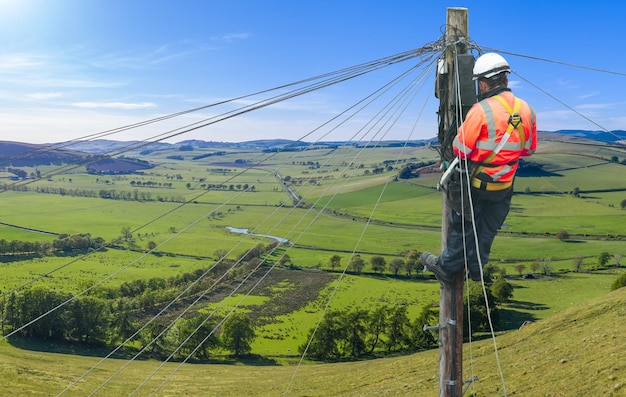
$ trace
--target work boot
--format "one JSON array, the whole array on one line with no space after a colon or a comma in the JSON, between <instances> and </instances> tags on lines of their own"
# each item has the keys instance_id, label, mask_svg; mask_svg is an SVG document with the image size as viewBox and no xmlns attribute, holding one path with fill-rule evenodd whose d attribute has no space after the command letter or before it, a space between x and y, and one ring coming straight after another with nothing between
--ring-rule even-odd
<instances>
[{"instance_id":1,"label":"work boot","mask_svg":"<svg viewBox=\"0 0 626 397\"><path fill-rule=\"evenodd\" d=\"M428 270L435 274L436 278L441 282L452 283L454 278L450 275L440 266L441 264L438 257L434 255L429 252L423 252L420 259L426 270Z\"/></svg>"},{"instance_id":2,"label":"work boot","mask_svg":"<svg viewBox=\"0 0 626 397\"><path fill-rule=\"evenodd\" d=\"M479 282L482 280L480 270L473 270L475 271L470 270L468 271L470 279L474 281Z\"/></svg>"}]
</instances>

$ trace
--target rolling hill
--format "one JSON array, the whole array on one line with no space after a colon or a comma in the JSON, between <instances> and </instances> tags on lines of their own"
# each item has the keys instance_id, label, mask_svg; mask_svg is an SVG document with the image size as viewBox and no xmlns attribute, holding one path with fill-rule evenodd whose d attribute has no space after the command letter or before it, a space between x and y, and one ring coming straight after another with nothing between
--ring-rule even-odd
<instances>
[{"instance_id":1,"label":"rolling hill","mask_svg":"<svg viewBox=\"0 0 626 397\"><path fill-rule=\"evenodd\" d=\"M565 396L623 396L626 391L626 361L622 358L626 342L626 328L622 325L626 317L626 287L564 311L547 319L526 325L520 329L499 336L497 340L500 363L507 395L528 397ZM430 350L411 355L358 362L295 366L280 366L186 365L166 384L160 395L176 396L191 395L240 396L244 395L265 396L366 396L405 395L431 397L437 394L438 350ZM99 358L18 349L3 342L0 346L0 395L11 395L18 391L22 395L48 395L51 390L55 393L97 362ZM464 356L464 379L476 375L478 380L469 391L482 396L496 396L504 394L491 339L487 339L466 345ZM158 363L149 361L135 362L102 390L103 395L127 395L136 387L137 381L155 369ZM97 376L73 388L67 395L86 395L111 375L124 361L108 360L107 364L98 370ZM177 367L178 363L167 363L163 372L145 385L137 395L146 395Z\"/></svg>"},{"instance_id":2,"label":"rolling hill","mask_svg":"<svg viewBox=\"0 0 626 397\"><path fill-rule=\"evenodd\" d=\"M597 269L597 253L623 254L622 210L618 206L625 190L622 164L610 159L623 156L624 151L589 138L553 133L542 133L542 151L532 158L546 172L520 176L515 205L506 228L497 239L492 262L506 268L516 290L513 302L503 310L509 318L497 340L508 395L538 396L621 395L624 382L619 352L623 350L624 332L619 326L624 316L624 291L607 294L606 281L624 268ZM359 252L365 257L377 253L391 260L410 248L423 249L438 246L441 198L434 188L438 175L425 173L409 181L390 183L379 203L381 187L398 172L380 166L398 160L409 162L435 158L436 152L422 146L399 156L394 144L366 152L367 159L356 161L353 175L336 196L327 190L345 165L340 161L318 167L318 163L342 150L356 155L358 147L289 153L278 148L272 166L282 165L292 189L309 189L308 203L322 197L327 209L289 252L294 268L273 272L264 280L268 285L247 297L248 308L277 321L263 325L253 360L230 361L219 350L210 360L182 366L158 395L282 395L290 383L288 396L436 395L438 354L436 349L415 353L392 353L383 359L297 366L297 348L320 315L315 297L303 298L295 278L306 267L306 275L334 275L326 272L329 255L337 251L346 261L366 221L370 224ZM184 233L114 282L186 276L211 263L217 248L230 247L243 240L224 230L226 225L251 228L277 207L288 222L268 226L260 232L283 237L302 219L306 208L281 207L286 195L280 178L258 166L239 176L238 164L253 164L265 154L259 143L273 150L284 141L251 142L252 150L234 143L228 147L195 141L167 144L133 155L155 167L144 174L100 176L78 170L41 179L19 190L4 191L2 220L9 224L65 233L88 233L110 240L117 237L120 229L142 225L170 211L171 205L192 196L175 216L140 231L133 242L135 251L168 241L179 230L198 218L192 233ZM55 395L99 362L111 347L51 343L47 340L13 339L0 343L0 396L14 390L33 395ZM368 273L350 278L332 302L337 307L378 304L381 300L395 302L395 293L414 311L438 298L438 284L425 275L418 280ZM130 395L144 377L163 363L147 357L131 362L109 358L65 395L86 395L102 385L101 395ZM111 266L129 265L134 251L117 249L82 260L40 281L55 288L80 288L111 273ZM466 350L465 378L477 375L475 395L504 395L491 340L481 340ZM4 288L9 288L66 261L62 256L35 258L8 258L3 268ZM101 154L124 146L124 142L91 142L82 148L85 161L106 157ZM513 267L521 263L527 270L548 260L553 274L540 280L527 280ZM180 364L167 363L136 395L148 395ZM25 229L3 227L3 239L42 239L26 235ZM584 272L571 272L572 258L579 256L585 263ZM223 280L235 286L244 274L238 273ZM553 237L561 229L571 233L565 242ZM211 157L219 150L229 162L217 163ZM286 302L312 303L311 307L292 308ZM124 365L124 369L111 383L101 384ZM229 208L216 207L234 198ZM256 184L256 191L247 191L246 184ZM525 320L535 321L517 331ZM325 293L313 293L323 301Z\"/></svg>"}]
</instances>

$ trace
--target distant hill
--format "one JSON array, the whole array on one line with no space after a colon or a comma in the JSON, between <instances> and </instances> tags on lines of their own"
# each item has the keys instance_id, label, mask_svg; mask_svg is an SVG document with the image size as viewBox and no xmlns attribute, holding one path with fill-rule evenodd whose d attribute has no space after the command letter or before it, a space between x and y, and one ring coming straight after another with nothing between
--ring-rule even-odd
<instances>
[{"instance_id":1,"label":"distant hill","mask_svg":"<svg viewBox=\"0 0 626 397\"><path fill-rule=\"evenodd\" d=\"M70 150L53 145L42 145L5 141L0 141L0 167L17 167L47 165L56 165L78 163L84 160L89 154L74 150Z\"/></svg>"},{"instance_id":2,"label":"distant hill","mask_svg":"<svg viewBox=\"0 0 626 397\"><path fill-rule=\"evenodd\" d=\"M270 151L285 150L298 150L311 146L318 147L364 146L366 142L342 141L327 141L314 143L282 139L274 139L254 140L242 142L222 142L195 140L186 140L175 143L156 142L152 143L137 141L122 141L100 139L96 140L49 144L35 144L5 141L0 141L0 167L15 166L13 167L79 163L93 156L116 156L117 154L146 156L154 152L169 150L187 150L213 148L253 149ZM544 131L540 132L540 137L547 140L592 141L599 143L614 143L621 142L626 144L626 130L616 130L609 133L602 131L574 130L560 130L552 132ZM425 146L432 140L415 140L407 142L396 140L391 140L377 143L376 147Z\"/></svg>"},{"instance_id":3,"label":"distant hill","mask_svg":"<svg viewBox=\"0 0 626 397\"><path fill-rule=\"evenodd\" d=\"M104 158L104 159L92 162L87 166L87 171L92 174L127 174L136 173L142 170L151 168L154 166L146 161L136 159L122 158Z\"/></svg>"},{"instance_id":4,"label":"distant hill","mask_svg":"<svg viewBox=\"0 0 626 397\"><path fill-rule=\"evenodd\" d=\"M558 130L553 133L568 136L584 138L591 139L597 141L611 143L622 141L626 141L626 131L622 130L615 130L607 132L605 131L574 130L573 130Z\"/></svg>"},{"instance_id":5,"label":"distant hill","mask_svg":"<svg viewBox=\"0 0 626 397\"><path fill-rule=\"evenodd\" d=\"M172 149L173 145L168 143L157 142L151 143L143 143L140 141L122 141L99 139L98 140L84 141L79 141L71 144L71 146L74 150L94 154L106 154L124 151L133 148L140 148L137 150L151 152L155 151Z\"/></svg>"}]
</instances>

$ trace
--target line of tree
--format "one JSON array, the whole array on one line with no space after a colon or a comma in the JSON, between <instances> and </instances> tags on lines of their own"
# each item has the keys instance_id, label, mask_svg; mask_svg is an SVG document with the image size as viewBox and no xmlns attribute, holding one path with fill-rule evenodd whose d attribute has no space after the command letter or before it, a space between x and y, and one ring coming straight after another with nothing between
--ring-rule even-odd
<instances>
[{"instance_id":1,"label":"line of tree","mask_svg":"<svg viewBox=\"0 0 626 397\"><path fill-rule=\"evenodd\" d=\"M337 310L328 312L317 327L309 331L307 342L298 348L301 354L306 350L308 356L317 360L330 361L348 358L359 358L376 355L430 348L437 344L433 332L424 329L425 325L436 324L438 313L432 304L425 306L415 320L409 321L406 305L385 305L369 311L361 308L350 310ZM470 315L464 317L465 335L489 330L490 320L497 327L499 320L498 305L509 301L513 295L513 286L498 274L498 267L492 267L485 272L488 280L485 294L480 283L470 282L468 292L464 298L464 312Z\"/></svg>"},{"instance_id":2,"label":"line of tree","mask_svg":"<svg viewBox=\"0 0 626 397\"><path fill-rule=\"evenodd\" d=\"M48 255L57 252L62 252L66 253L74 251L81 251L98 248L105 244L105 240L100 237L92 237L90 233L73 235L61 234L53 241L26 241L16 240L8 241L4 239L0 239L0 254L7 255L20 255L27 254Z\"/></svg>"},{"instance_id":3,"label":"line of tree","mask_svg":"<svg viewBox=\"0 0 626 397\"><path fill-rule=\"evenodd\" d=\"M98 193L98 198L108 199L130 201L148 201L171 202L184 202L184 198L181 196L169 196L169 197L158 195L155 199L150 192L146 192L135 189L136 190L130 191L111 189L101 189Z\"/></svg>"},{"instance_id":4,"label":"line of tree","mask_svg":"<svg viewBox=\"0 0 626 397\"><path fill-rule=\"evenodd\" d=\"M111 345L125 340L137 332L147 312L163 306L179 297L183 300L198 296L215 285L216 280L227 284L250 273L259 263L259 258L273 248L275 244L265 246L260 244L241 254L238 261L226 258L226 252L219 252L220 261L208 269L202 268L167 278L136 279L110 287L98 285L91 281L86 281L79 285L84 294L73 298L71 294L52 290L44 286L31 287L11 292L0 304L0 316L2 320L2 332L18 329L34 319L38 320L17 332L24 337L75 342L96 346ZM187 337L192 338L184 344L192 350L190 346L197 338L206 339L205 346L193 352L192 356L198 359L207 359L209 347L229 349L236 355L247 354L250 350L248 341L255 336L252 321L238 317L221 325L220 329L216 331L213 320L199 319L200 314L190 314L190 318L180 320L158 340L152 343L152 339L167 327L160 319L147 326L136 339L150 346L146 353L157 359L168 357ZM87 247L90 235L73 236L60 236L58 248ZM199 335L191 335L196 326L200 326ZM243 323L244 329L237 329L233 324ZM215 339L220 330L222 336L218 344ZM186 354L184 346L178 354ZM103 243L102 239L97 239L98 243Z\"/></svg>"},{"instance_id":5,"label":"line of tree","mask_svg":"<svg viewBox=\"0 0 626 397\"><path fill-rule=\"evenodd\" d=\"M386 259L382 256L378 255L370 256L369 263L370 268L374 273L381 274L388 270L395 276L398 276L400 272L404 271L407 276L413 276L421 273L423 269L420 258L421 252L414 250L408 250L403 257L396 257L392 259L387 263ZM351 257L347 269L359 275L366 267L367 263L360 254L356 254ZM328 265L332 271L337 268L341 268L341 256L335 254L330 257L328 261Z\"/></svg>"},{"instance_id":6,"label":"line of tree","mask_svg":"<svg viewBox=\"0 0 626 397\"><path fill-rule=\"evenodd\" d=\"M327 361L348 358L357 358L382 354L429 348L436 345L435 335L430 331L423 329L424 325L429 325L436 321L437 312L433 309L432 305L425 306L420 314L414 321L410 321L407 313L408 309L406 305L385 305L372 310L368 310L359 308L351 310L336 310L327 312L316 329L311 329L308 334L307 342L298 348L301 355L306 350L307 356L319 360Z\"/></svg>"},{"instance_id":7,"label":"line of tree","mask_svg":"<svg viewBox=\"0 0 626 397\"><path fill-rule=\"evenodd\" d=\"M137 180L139 181L131 180L129 184L133 187L159 188L163 188L172 189L173 187L173 183L171 182L167 182L143 181Z\"/></svg>"},{"instance_id":8,"label":"line of tree","mask_svg":"<svg viewBox=\"0 0 626 397\"><path fill-rule=\"evenodd\" d=\"M218 324L216 319L197 314L187 319L179 319L171 326L160 320L154 321L141 329L128 310L118 304L117 308L105 299L89 295L78 296L73 299L71 294L48 289L47 287L38 286L23 290L19 293L12 292L2 306L2 332L23 328L18 332L22 337L71 342L76 342L91 346L108 346L125 341L131 337L145 347L145 354L152 358L163 359L172 356L176 359L190 357L200 360L208 360L210 350L217 348L228 351L235 355L249 354L251 350L251 343L256 336L251 320L244 314L236 313L228 317L222 325ZM38 320L22 328L34 319Z\"/></svg>"},{"instance_id":9,"label":"line of tree","mask_svg":"<svg viewBox=\"0 0 626 397\"><path fill-rule=\"evenodd\" d=\"M21 191L25 192L32 191L45 194L57 194L63 196L97 198L130 201L184 202L183 196L163 196L159 194L154 197L151 192L140 190L142 188L162 188L173 189L173 184L168 182L164 183L151 182L131 181L130 185L135 188L140 188L130 191L126 190L106 189L95 190L87 189L74 189L62 187L38 186L32 189L24 185L0 185L0 189L5 190ZM214 190L227 191L242 190L252 192L256 192L256 186L247 184L214 184L200 183L199 188L206 190ZM186 188L191 189L193 184L187 183Z\"/></svg>"},{"instance_id":10,"label":"line of tree","mask_svg":"<svg viewBox=\"0 0 626 397\"><path fill-rule=\"evenodd\" d=\"M100 198L117 200L134 201L184 202L183 196L166 196L158 195L154 197L151 192L147 192L136 189L132 191L111 189L102 189L98 190L86 189L74 189L62 187L38 186L33 189L25 185L14 185L2 184L0 187L1 190L7 190L27 192L32 191L45 194L57 194L63 196L77 197Z\"/></svg>"}]
</instances>

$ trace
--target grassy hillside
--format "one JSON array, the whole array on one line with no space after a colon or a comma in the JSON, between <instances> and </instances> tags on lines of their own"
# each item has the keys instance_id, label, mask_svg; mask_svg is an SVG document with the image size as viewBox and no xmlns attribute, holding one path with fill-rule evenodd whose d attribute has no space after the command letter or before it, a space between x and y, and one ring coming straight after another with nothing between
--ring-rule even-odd
<instances>
[{"instance_id":1,"label":"grassy hillside","mask_svg":"<svg viewBox=\"0 0 626 397\"><path fill-rule=\"evenodd\" d=\"M626 342L626 327L622 327L626 312L626 288L565 310L547 319L528 324L521 329L498 336L497 345L507 395L528 397L565 396L622 396L626 390L626 363L622 357ZM368 361L319 365L283 366L184 365L178 370L178 364L168 363L135 395L146 396L168 376L175 373L158 395L176 396L202 395L239 396L245 395L266 396L287 395L292 396L369 396L392 395L433 396L437 393L438 351L432 350L405 356ZM94 364L97 358L63 354L27 351L0 343L0 394L9 395L18 390L21 395L45 396L57 393ZM498 396L504 394L491 339L466 344L464 355L464 378L476 375L479 379L470 389L478 395ZM133 363L104 387L98 395L126 395L133 391L147 375L157 368L158 362L144 361ZM105 364L64 395L73 396L86 395L126 362L108 359Z\"/></svg>"}]
</instances>

